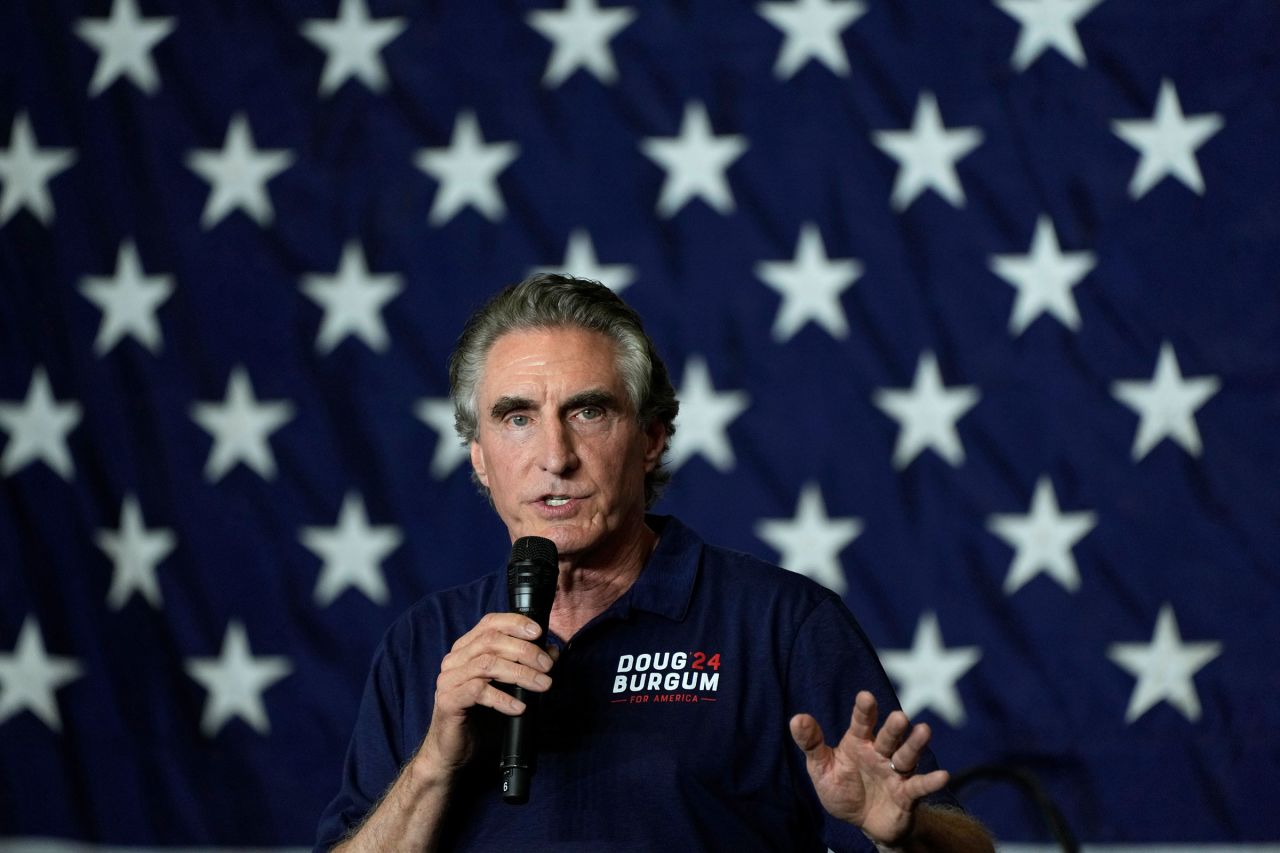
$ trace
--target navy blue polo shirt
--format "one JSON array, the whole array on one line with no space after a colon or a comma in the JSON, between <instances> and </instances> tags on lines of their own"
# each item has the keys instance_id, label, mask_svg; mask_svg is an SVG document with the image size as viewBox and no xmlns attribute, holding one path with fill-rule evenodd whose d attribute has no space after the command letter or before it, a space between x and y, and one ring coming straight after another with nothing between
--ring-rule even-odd
<instances>
[{"instance_id":1,"label":"navy blue polo shirt","mask_svg":"<svg viewBox=\"0 0 1280 853\"><path fill-rule=\"evenodd\" d=\"M497 766L503 715L484 708L476 710L477 754L456 784L443 831L443 850L719 850L874 850L859 830L824 814L805 771L803 755L790 738L787 721L797 712L813 713L831 744L844 735L857 691L869 689L885 714L899 705L870 643L840 598L809 579L740 553L710 546L673 517L649 516L647 521L661 539L632 589L563 644L550 689L543 697L537 726L538 764L528 804L511 806L501 799ZM338 842L373 807L420 745L431 720L435 679L445 653L487 612L507 610L504 571L421 599L390 628L375 656L345 764L341 789L320 820L317 850ZM922 773L937 767L930 753L920 760Z\"/></svg>"}]
</instances>

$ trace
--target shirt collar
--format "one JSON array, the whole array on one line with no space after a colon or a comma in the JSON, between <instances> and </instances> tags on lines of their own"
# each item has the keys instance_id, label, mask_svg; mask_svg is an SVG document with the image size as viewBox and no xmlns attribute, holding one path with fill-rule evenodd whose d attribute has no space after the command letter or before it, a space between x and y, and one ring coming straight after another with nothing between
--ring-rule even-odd
<instances>
[{"instance_id":1,"label":"shirt collar","mask_svg":"<svg viewBox=\"0 0 1280 853\"><path fill-rule=\"evenodd\" d=\"M682 620L688 611L700 562L703 543L696 533L672 516L646 515L646 524L659 535L659 541L638 578L618 603L629 609L634 608L654 613L676 621Z\"/></svg>"}]
</instances>

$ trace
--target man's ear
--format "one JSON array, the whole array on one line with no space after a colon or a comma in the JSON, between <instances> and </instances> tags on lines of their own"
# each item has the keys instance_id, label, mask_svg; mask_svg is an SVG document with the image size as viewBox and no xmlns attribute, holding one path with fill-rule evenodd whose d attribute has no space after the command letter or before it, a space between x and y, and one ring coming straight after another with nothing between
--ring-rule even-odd
<instances>
[{"instance_id":1,"label":"man's ear","mask_svg":"<svg viewBox=\"0 0 1280 853\"><path fill-rule=\"evenodd\" d=\"M487 489L489 486L487 472L483 451L478 442L474 440L470 444L470 454L471 462L477 478Z\"/></svg>"},{"instance_id":2,"label":"man's ear","mask_svg":"<svg viewBox=\"0 0 1280 853\"><path fill-rule=\"evenodd\" d=\"M667 439L667 429L665 424L655 420L645 430L646 443L645 454L645 473L653 471L660 464L661 458Z\"/></svg>"}]
</instances>

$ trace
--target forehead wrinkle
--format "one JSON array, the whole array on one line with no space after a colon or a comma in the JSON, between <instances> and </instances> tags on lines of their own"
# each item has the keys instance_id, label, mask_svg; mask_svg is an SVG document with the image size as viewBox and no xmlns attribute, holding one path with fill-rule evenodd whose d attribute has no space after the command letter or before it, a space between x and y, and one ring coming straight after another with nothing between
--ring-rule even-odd
<instances>
[{"instance_id":1,"label":"forehead wrinkle","mask_svg":"<svg viewBox=\"0 0 1280 853\"><path fill-rule=\"evenodd\" d=\"M571 352L581 360L584 350L607 349L610 366L616 368L618 350L616 342L603 332L574 326L554 326L512 330L498 337L487 350L481 375L487 374L497 361L497 367L509 369L531 369L544 368L551 364L563 364L567 353ZM585 357L592 364L598 363L595 352Z\"/></svg>"},{"instance_id":2,"label":"forehead wrinkle","mask_svg":"<svg viewBox=\"0 0 1280 853\"><path fill-rule=\"evenodd\" d=\"M556 327L545 329L514 330L500 336L486 352L483 370L474 390L478 407L483 411L488 394L507 390L487 406L489 417L501 417L518 408L538 409L548 392L567 395L560 407L613 404L617 408L631 408L625 382L617 370L615 342L595 330Z\"/></svg>"}]
</instances>

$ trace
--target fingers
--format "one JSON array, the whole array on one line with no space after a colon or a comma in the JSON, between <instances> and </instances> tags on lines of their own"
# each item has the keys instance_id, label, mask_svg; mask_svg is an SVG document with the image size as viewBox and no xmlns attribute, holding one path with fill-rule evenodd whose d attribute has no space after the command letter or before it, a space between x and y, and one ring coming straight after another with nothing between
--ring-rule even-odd
<instances>
[{"instance_id":1,"label":"fingers","mask_svg":"<svg viewBox=\"0 0 1280 853\"><path fill-rule=\"evenodd\" d=\"M876 752L886 758L891 758L906 737L909 724L908 718L901 710L894 710L887 718L875 738L874 744Z\"/></svg>"},{"instance_id":2,"label":"fingers","mask_svg":"<svg viewBox=\"0 0 1280 853\"><path fill-rule=\"evenodd\" d=\"M450 684L442 678L437 680L436 709L441 713L458 717L474 707L487 707L509 716L517 716L526 710L526 704L482 678L472 678Z\"/></svg>"},{"instance_id":3,"label":"fingers","mask_svg":"<svg viewBox=\"0 0 1280 853\"><path fill-rule=\"evenodd\" d=\"M918 764L920 756L930 741L931 737L931 731L928 724L920 723L911 728L909 735L890 756L894 766L901 772L908 772L914 769Z\"/></svg>"},{"instance_id":4,"label":"fingers","mask_svg":"<svg viewBox=\"0 0 1280 853\"><path fill-rule=\"evenodd\" d=\"M524 670L532 670L545 673L550 671L553 661L550 655L532 643L505 635L495 633L448 654L441 663L441 672L450 672L456 669L479 667L500 680L507 680L500 677L508 672L489 672L494 666L502 667L508 665Z\"/></svg>"},{"instance_id":5,"label":"fingers","mask_svg":"<svg viewBox=\"0 0 1280 853\"><path fill-rule=\"evenodd\" d=\"M531 641L540 632L535 622L517 614L487 614L471 631L458 640L443 660L437 681L436 704L445 713L459 714L474 706L485 706L511 716L524 712L525 704L495 686L494 682L518 686L534 692L543 692L551 686L550 672L554 658Z\"/></svg>"},{"instance_id":6,"label":"fingers","mask_svg":"<svg viewBox=\"0 0 1280 853\"><path fill-rule=\"evenodd\" d=\"M874 695L864 689L857 694L852 712L849 732L856 737L863 740L870 740L875 727L878 715L878 708Z\"/></svg>"},{"instance_id":7,"label":"fingers","mask_svg":"<svg viewBox=\"0 0 1280 853\"><path fill-rule=\"evenodd\" d=\"M917 800L940 790L946 786L949 780L949 773L945 770L936 770L926 774L913 776L906 780L905 791L912 800Z\"/></svg>"},{"instance_id":8,"label":"fingers","mask_svg":"<svg viewBox=\"0 0 1280 853\"><path fill-rule=\"evenodd\" d=\"M544 672L549 671L553 662L552 658L532 641L541 632L536 623L525 617L511 613L491 613L482 618L476 626L457 640L442 662L442 671L467 665L473 658L486 654L491 654Z\"/></svg>"},{"instance_id":9,"label":"fingers","mask_svg":"<svg viewBox=\"0 0 1280 853\"><path fill-rule=\"evenodd\" d=\"M890 760L899 772L908 773L915 768L923 751L931 740L931 729L923 722L912 727L906 714L900 710L895 710L888 715L879 731L872 736L878 714L878 706L873 695L867 691L860 691L855 700L849 733L862 740L870 740L876 752L883 757Z\"/></svg>"},{"instance_id":10,"label":"fingers","mask_svg":"<svg viewBox=\"0 0 1280 853\"><path fill-rule=\"evenodd\" d=\"M529 641L536 639L541 634L537 623L527 617L514 613L488 613L472 629L458 639L451 648L451 652L458 652L470 645L496 635L504 635Z\"/></svg>"}]
</instances>

